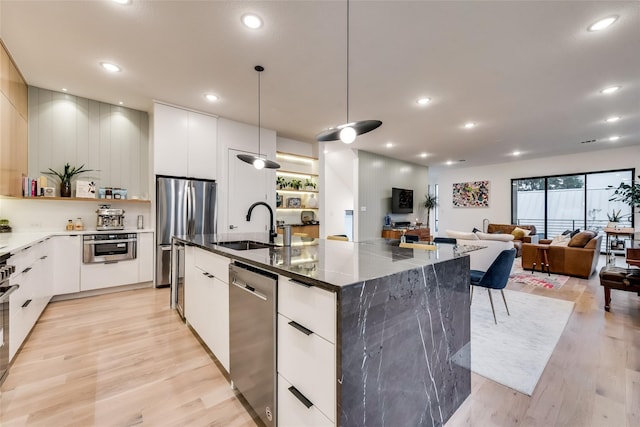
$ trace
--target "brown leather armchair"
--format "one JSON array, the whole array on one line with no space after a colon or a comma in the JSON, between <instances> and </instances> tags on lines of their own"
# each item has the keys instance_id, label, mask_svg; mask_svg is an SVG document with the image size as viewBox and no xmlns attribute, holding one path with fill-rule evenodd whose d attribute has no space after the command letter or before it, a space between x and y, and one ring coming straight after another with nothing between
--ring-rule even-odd
<instances>
[{"instance_id":1,"label":"brown leather armchair","mask_svg":"<svg viewBox=\"0 0 640 427\"><path fill-rule=\"evenodd\" d=\"M530 235L519 238L514 238L514 246L516 249L516 257L520 257L522 252L522 243L537 243L538 237L536 234L536 227L533 225L525 225L503 224L497 224L489 223L487 229L487 233L492 234L498 233L505 234L511 234L516 227L527 230L530 230Z\"/></svg>"},{"instance_id":2,"label":"brown leather armchair","mask_svg":"<svg viewBox=\"0 0 640 427\"><path fill-rule=\"evenodd\" d=\"M589 239L583 247L577 246L559 246L549 245L552 240L542 239L538 243L548 245L548 253L549 269L551 273L587 278L596 271L602 240L602 236L598 235ZM538 254L537 245L525 243L522 246L522 267L526 270L531 270Z\"/></svg>"}]
</instances>

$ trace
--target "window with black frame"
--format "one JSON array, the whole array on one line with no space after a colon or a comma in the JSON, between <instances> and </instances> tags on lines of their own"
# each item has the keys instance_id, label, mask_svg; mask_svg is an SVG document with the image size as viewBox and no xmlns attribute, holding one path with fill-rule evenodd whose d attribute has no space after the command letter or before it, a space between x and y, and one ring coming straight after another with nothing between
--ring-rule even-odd
<instances>
[{"instance_id":1,"label":"window with black frame","mask_svg":"<svg viewBox=\"0 0 640 427\"><path fill-rule=\"evenodd\" d=\"M632 208L627 204L610 200L616 188L623 182L630 184L633 180L635 169L620 170L512 179L512 224L535 225L540 237L551 238L567 230L588 229L600 232L608 225L613 224L623 227L633 227Z\"/></svg>"}]
</instances>

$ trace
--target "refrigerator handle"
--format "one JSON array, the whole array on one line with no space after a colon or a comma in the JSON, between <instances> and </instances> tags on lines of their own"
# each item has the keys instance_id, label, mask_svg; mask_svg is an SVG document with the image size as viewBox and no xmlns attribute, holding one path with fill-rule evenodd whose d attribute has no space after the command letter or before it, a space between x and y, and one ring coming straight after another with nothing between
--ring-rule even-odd
<instances>
[{"instance_id":1,"label":"refrigerator handle","mask_svg":"<svg viewBox=\"0 0 640 427\"><path fill-rule=\"evenodd\" d=\"M185 207L186 211L185 226L185 231L187 235L192 235L191 230L191 214L192 216L191 207L191 191L190 193L191 186L191 182L187 182L185 190Z\"/></svg>"},{"instance_id":2,"label":"refrigerator handle","mask_svg":"<svg viewBox=\"0 0 640 427\"><path fill-rule=\"evenodd\" d=\"M192 182L190 182L189 192L190 192L191 213L189 218L190 220L191 233L194 234L196 233L196 217L195 219L196 211L196 203L195 184Z\"/></svg>"}]
</instances>

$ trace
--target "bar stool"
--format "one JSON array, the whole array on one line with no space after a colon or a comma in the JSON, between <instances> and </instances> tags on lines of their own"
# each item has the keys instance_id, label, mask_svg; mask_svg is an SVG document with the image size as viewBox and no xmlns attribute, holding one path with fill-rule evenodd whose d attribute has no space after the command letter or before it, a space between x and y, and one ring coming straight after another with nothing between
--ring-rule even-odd
<instances>
[{"instance_id":1,"label":"bar stool","mask_svg":"<svg viewBox=\"0 0 640 427\"><path fill-rule=\"evenodd\" d=\"M536 261L540 261L540 271L544 274L545 265L548 274L550 277L550 271L548 257L548 253L549 245L536 244L536 248L537 252L536 253ZM532 266L532 275L536 268L537 262L534 262Z\"/></svg>"}]
</instances>

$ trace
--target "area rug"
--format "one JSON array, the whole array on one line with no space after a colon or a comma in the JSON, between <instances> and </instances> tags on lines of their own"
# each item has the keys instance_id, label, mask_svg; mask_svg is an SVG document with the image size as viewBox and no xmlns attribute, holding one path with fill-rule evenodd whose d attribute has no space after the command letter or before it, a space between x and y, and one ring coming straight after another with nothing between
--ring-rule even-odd
<instances>
[{"instance_id":1,"label":"area rug","mask_svg":"<svg viewBox=\"0 0 640 427\"><path fill-rule=\"evenodd\" d=\"M502 299L498 291L492 291L496 310L497 326L494 321L486 290L479 288L474 293L471 309L471 371L527 395L531 395L562 333L573 310L574 302L549 298L521 292L504 290L511 315L507 315Z\"/></svg>"},{"instance_id":2,"label":"area rug","mask_svg":"<svg viewBox=\"0 0 640 427\"><path fill-rule=\"evenodd\" d=\"M550 275L537 271L532 272L524 270L521 265L521 258L517 258L514 263L509 280L511 282L542 287L549 289L558 289L564 285L568 280L570 276L555 274Z\"/></svg>"}]
</instances>

